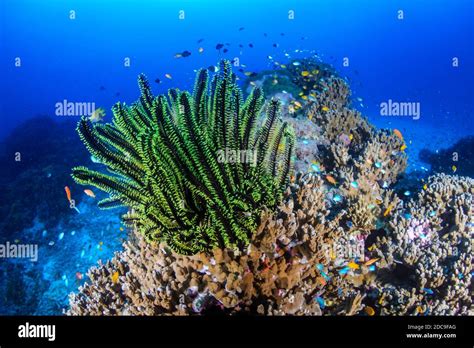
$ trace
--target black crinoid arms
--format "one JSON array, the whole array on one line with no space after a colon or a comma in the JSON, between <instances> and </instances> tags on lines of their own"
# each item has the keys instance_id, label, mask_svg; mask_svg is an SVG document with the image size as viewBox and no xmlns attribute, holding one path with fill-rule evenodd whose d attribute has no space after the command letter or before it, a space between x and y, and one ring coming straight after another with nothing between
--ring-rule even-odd
<instances>
[{"instance_id":1,"label":"black crinoid arms","mask_svg":"<svg viewBox=\"0 0 474 348\"><path fill-rule=\"evenodd\" d=\"M294 131L279 119L279 103L276 99L265 102L261 89L255 88L244 102L229 61L221 61L219 72L209 81L208 70L200 70L197 75L193 94L172 89L165 95L153 96L145 76L139 76L138 81L141 92L140 100L130 106L118 103L113 108L113 124L93 124L84 117L78 124L79 135L92 155L106 165L108 171L104 173L83 167L73 168L72 176L78 184L94 186L108 193L109 197L99 202L100 208L130 207L124 219L144 234L147 240L164 242L178 253L191 254L217 247L242 248L247 246L258 223L262 209L275 207L280 201L289 179L294 148ZM264 109L267 117L261 117Z\"/></svg>"}]
</instances>

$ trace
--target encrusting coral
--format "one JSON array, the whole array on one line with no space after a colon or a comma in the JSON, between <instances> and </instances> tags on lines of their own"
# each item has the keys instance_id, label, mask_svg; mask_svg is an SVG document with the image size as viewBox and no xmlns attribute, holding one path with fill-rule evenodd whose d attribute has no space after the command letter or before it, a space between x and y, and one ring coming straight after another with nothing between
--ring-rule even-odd
<instances>
[{"instance_id":1,"label":"encrusting coral","mask_svg":"<svg viewBox=\"0 0 474 348\"><path fill-rule=\"evenodd\" d=\"M376 129L357 111L350 108L348 88L343 80L327 78L328 84L316 102L310 101L302 108L304 120L298 115L283 118L296 127L296 167L305 172L291 175L290 182L277 209L264 209L260 216L259 224L250 235L248 245L239 249L219 246L190 256L179 254L168 248L166 243L148 242L136 231L124 245L125 249L106 263L90 270L88 282L70 297L69 315L182 315L203 314L215 311L230 314L245 313L267 315L472 315L472 238L474 191L474 179L441 174L427 178L425 185L407 199L395 184L406 168L405 142L399 133Z\"/></svg>"},{"instance_id":2,"label":"encrusting coral","mask_svg":"<svg viewBox=\"0 0 474 348\"><path fill-rule=\"evenodd\" d=\"M260 212L263 207L273 207L277 205L288 182L294 141L291 129L279 120L279 101L271 100L267 106L267 118L260 123L259 119L265 100L261 90L256 87L244 103L229 61L222 61L220 72L214 76L209 86L208 70L200 70L197 76L193 95L172 89L167 100L165 96L153 97L148 83L142 74L139 78L141 96L139 101L130 107L118 103L113 107L114 119L112 124L93 124L84 117L79 123L78 132L91 154L107 166L111 175L81 167L74 167L72 177L80 184L94 186L110 194L108 198L99 202L99 207L112 208L124 205L132 209L124 218L141 232L150 241L165 241L169 247L183 254L191 254L215 247L242 247L248 244L251 236L257 225ZM242 160L242 152L246 160Z\"/></svg>"}]
</instances>

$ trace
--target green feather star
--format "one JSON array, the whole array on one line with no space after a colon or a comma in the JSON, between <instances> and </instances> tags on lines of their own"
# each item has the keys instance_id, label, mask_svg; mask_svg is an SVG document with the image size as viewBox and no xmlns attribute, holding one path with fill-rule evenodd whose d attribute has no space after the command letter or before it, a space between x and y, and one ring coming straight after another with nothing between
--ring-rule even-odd
<instances>
[{"instance_id":1,"label":"green feather star","mask_svg":"<svg viewBox=\"0 0 474 348\"><path fill-rule=\"evenodd\" d=\"M248 244L257 224L263 207L275 207L280 201L288 181L294 146L294 135L291 127L279 120L279 102L271 99L266 106L266 119L260 120L265 100L261 89L255 88L244 102L241 91L236 83L230 62L222 61L220 70L209 83L208 70L200 70L197 75L193 94L173 89L169 90L168 95L153 96L146 78L140 74L138 81L141 92L140 100L130 106L118 103L113 108L113 124L93 124L84 117L78 124L78 133L91 154L107 166L107 174L82 167L73 168L72 176L78 184L94 186L108 193L109 197L99 202L101 208L129 207L129 212L124 217L125 221L139 229L149 241L163 241L177 252L188 255L218 247L242 248ZM223 159L223 154L252 154L253 161L244 161L231 156Z\"/></svg>"}]
</instances>

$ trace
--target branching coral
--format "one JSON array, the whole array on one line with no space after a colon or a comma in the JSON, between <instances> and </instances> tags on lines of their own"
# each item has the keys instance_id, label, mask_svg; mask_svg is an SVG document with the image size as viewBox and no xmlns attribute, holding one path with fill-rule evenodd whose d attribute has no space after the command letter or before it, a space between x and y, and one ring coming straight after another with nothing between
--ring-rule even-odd
<instances>
[{"instance_id":1,"label":"branching coral","mask_svg":"<svg viewBox=\"0 0 474 348\"><path fill-rule=\"evenodd\" d=\"M209 85L207 69L198 73L193 94L170 89L168 101L164 95L153 97L148 83L142 74L139 78L141 96L139 101L130 107L117 103L113 109L114 117L113 124L93 125L86 119L79 121L78 132L91 154L107 166L112 175L90 170L83 167L74 168L73 177L79 184L95 186L111 195L99 203L100 207L107 208L125 205L133 209L124 218L137 226L149 241L165 241L172 249L184 254L191 254L214 247L241 247L247 245L256 226L262 208L277 206L288 181L294 142L291 129L279 121L279 101L273 100L268 103L266 120L260 125L259 118L264 102L262 91L256 87L244 103L229 62L222 61L220 72ZM246 161L235 157L243 153L253 161Z\"/></svg>"},{"instance_id":2,"label":"branching coral","mask_svg":"<svg viewBox=\"0 0 474 348\"><path fill-rule=\"evenodd\" d=\"M387 265L381 270L380 293L388 293L381 301L381 314L430 314L439 315L468 314L472 309L471 282L472 274L472 212L474 201L474 181L468 178L452 177L442 174L428 178L427 189L419 193L418 200L409 202L405 208L401 207L394 213L384 234L378 237L374 245L374 254L382 258Z\"/></svg>"}]
</instances>

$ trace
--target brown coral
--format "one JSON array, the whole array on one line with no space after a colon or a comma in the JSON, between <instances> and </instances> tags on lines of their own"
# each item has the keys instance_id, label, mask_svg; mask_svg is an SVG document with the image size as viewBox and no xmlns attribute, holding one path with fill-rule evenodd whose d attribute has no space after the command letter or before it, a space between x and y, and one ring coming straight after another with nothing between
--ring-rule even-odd
<instances>
[{"instance_id":1,"label":"brown coral","mask_svg":"<svg viewBox=\"0 0 474 348\"><path fill-rule=\"evenodd\" d=\"M286 193L285 199L276 212L265 211L249 246L245 250L215 249L211 252L188 256L175 254L164 245L148 244L136 233L125 245L125 250L106 263L89 271L90 280L70 297L69 315L190 315L216 310L231 314L242 312L265 315L389 315L472 314L472 234L474 202L473 180L441 174L429 178L424 189L410 201L404 202L394 190L394 184L405 169L407 158L403 150L404 141L387 130L377 130L358 112L348 107L350 91L342 79L330 78L316 102L306 105L306 119L288 118L295 126L298 139L296 168L300 171L314 173L298 174Z\"/></svg>"}]
</instances>

